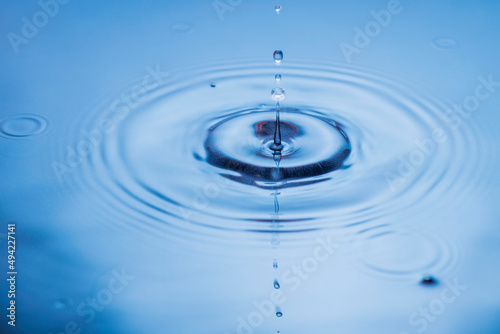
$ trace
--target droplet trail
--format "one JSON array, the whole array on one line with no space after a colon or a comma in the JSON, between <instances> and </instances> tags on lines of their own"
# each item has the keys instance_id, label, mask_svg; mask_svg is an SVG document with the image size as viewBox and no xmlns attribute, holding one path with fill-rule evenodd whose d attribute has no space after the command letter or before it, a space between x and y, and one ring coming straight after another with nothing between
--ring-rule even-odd
<instances>
[{"instance_id":1,"label":"droplet trail","mask_svg":"<svg viewBox=\"0 0 500 334\"><path fill-rule=\"evenodd\" d=\"M277 193L275 193L274 196L274 208L275 214L278 214L279 212L279 202L277 197Z\"/></svg>"},{"instance_id":2,"label":"droplet trail","mask_svg":"<svg viewBox=\"0 0 500 334\"><path fill-rule=\"evenodd\" d=\"M278 151L274 153L273 154L273 159L275 162L276 167L279 168L279 164L280 164L282 158L282 154Z\"/></svg>"}]
</instances>

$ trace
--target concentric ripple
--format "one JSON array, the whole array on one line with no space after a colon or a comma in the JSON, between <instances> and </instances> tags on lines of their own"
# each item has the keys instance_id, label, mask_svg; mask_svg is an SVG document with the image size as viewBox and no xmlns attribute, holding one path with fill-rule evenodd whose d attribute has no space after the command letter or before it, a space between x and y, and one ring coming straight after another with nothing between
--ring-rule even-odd
<instances>
[{"instance_id":1,"label":"concentric ripple","mask_svg":"<svg viewBox=\"0 0 500 334\"><path fill-rule=\"evenodd\" d=\"M75 175L80 187L88 187L102 199L101 203L117 217L120 225L192 239L194 235L208 235L212 238L227 239L223 232L272 232L278 220L281 233L330 230L352 235L361 230L383 224L394 227L418 213L438 211L439 205L458 206L464 200L468 182L475 174L471 162L479 159L474 149L476 140L468 126L454 128L442 117L449 104L424 94L407 82L365 69L332 64L318 65L288 65L282 68L287 96L281 110L283 149L279 170L275 165L270 147L275 123L274 106L269 96L269 78L273 78L275 69L267 64L248 63L215 66L175 73L133 105L111 103L86 122L87 134L98 128L104 118L114 125ZM274 211L274 195L281 208L278 217ZM433 225L432 218L419 223ZM262 234L252 234L258 239L264 239ZM449 193L463 194L450 198Z\"/></svg>"},{"instance_id":2,"label":"concentric ripple","mask_svg":"<svg viewBox=\"0 0 500 334\"><path fill-rule=\"evenodd\" d=\"M205 144L207 162L217 167L240 173L240 177L230 178L246 184L255 184L259 181L287 181L288 185L302 185L309 177L325 174L343 167L343 163L350 152L350 144L340 125L334 121L308 114L306 110L288 109L283 109L287 116L287 121L281 122L281 143L283 147L281 154L283 162L277 169L273 158L274 150L272 150L276 125L275 110L268 110L251 109L242 112L227 119L222 120L210 128Z\"/></svg>"},{"instance_id":3,"label":"concentric ripple","mask_svg":"<svg viewBox=\"0 0 500 334\"><path fill-rule=\"evenodd\" d=\"M38 115L30 114L21 114L8 117L0 121L0 134L6 137L15 138L22 138L37 135L42 133L46 129L47 125L47 121L42 117Z\"/></svg>"},{"instance_id":4,"label":"concentric ripple","mask_svg":"<svg viewBox=\"0 0 500 334\"><path fill-rule=\"evenodd\" d=\"M360 231L358 261L356 265L363 271L386 280L392 278L405 281L414 284L431 272L433 275L444 276L454 269L458 261L458 251L442 236L410 229L402 229L397 227L380 225L376 227Z\"/></svg>"}]
</instances>

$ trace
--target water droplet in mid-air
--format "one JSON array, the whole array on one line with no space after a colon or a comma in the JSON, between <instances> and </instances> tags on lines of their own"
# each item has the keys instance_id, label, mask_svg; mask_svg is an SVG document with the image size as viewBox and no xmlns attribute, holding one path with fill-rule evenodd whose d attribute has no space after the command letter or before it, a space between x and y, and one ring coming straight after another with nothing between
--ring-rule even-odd
<instances>
[{"instance_id":1,"label":"water droplet in mid-air","mask_svg":"<svg viewBox=\"0 0 500 334\"><path fill-rule=\"evenodd\" d=\"M276 82L279 83L281 82L282 78L281 74L276 74L275 77Z\"/></svg>"},{"instance_id":2,"label":"water droplet in mid-air","mask_svg":"<svg viewBox=\"0 0 500 334\"><path fill-rule=\"evenodd\" d=\"M277 87L273 89L272 89L271 93L272 97L273 100L277 101L281 101L285 99L285 91L283 88Z\"/></svg>"},{"instance_id":3,"label":"water droplet in mid-air","mask_svg":"<svg viewBox=\"0 0 500 334\"><path fill-rule=\"evenodd\" d=\"M433 285L437 284L437 281L433 276L429 275L425 275L422 279L420 283L423 285Z\"/></svg>"},{"instance_id":4,"label":"water droplet in mid-air","mask_svg":"<svg viewBox=\"0 0 500 334\"><path fill-rule=\"evenodd\" d=\"M277 311L276 314L277 317L282 317L283 313L281 311Z\"/></svg>"},{"instance_id":5,"label":"water droplet in mid-air","mask_svg":"<svg viewBox=\"0 0 500 334\"><path fill-rule=\"evenodd\" d=\"M276 269L278 268L278 263L276 259L273 261L273 268Z\"/></svg>"},{"instance_id":6,"label":"water droplet in mid-air","mask_svg":"<svg viewBox=\"0 0 500 334\"><path fill-rule=\"evenodd\" d=\"M277 5L276 7L275 5L275 10L277 14L279 14L282 8L282 6L281 5Z\"/></svg>"},{"instance_id":7,"label":"water droplet in mid-air","mask_svg":"<svg viewBox=\"0 0 500 334\"><path fill-rule=\"evenodd\" d=\"M274 280L274 284L273 284L275 289L279 289L280 287L280 285L278 281L276 280Z\"/></svg>"},{"instance_id":8,"label":"water droplet in mid-air","mask_svg":"<svg viewBox=\"0 0 500 334\"><path fill-rule=\"evenodd\" d=\"M210 87L215 88L216 87L216 83L212 82L210 85Z\"/></svg>"},{"instance_id":9,"label":"water droplet in mid-air","mask_svg":"<svg viewBox=\"0 0 500 334\"><path fill-rule=\"evenodd\" d=\"M283 52L280 50L276 50L273 55L274 60L276 64L282 63L281 62L283 58Z\"/></svg>"}]
</instances>

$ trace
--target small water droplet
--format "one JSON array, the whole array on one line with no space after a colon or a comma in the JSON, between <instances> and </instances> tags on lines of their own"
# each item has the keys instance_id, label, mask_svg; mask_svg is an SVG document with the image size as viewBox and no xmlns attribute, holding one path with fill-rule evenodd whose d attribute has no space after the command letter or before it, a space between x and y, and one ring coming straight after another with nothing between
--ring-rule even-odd
<instances>
[{"instance_id":1,"label":"small water droplet","mask_svg":"<svg viewBox=\"0 0 500 334\"><path fill-rule=\"evenodd\" d=\"M433 285L437 284L437 281L433 276L429 275L425 275L422 279L420 283L423 285Z\"/></svg>"},{"instance_id":2,"label":"small water droplet","mask_svg":"<svg viewBox=\"0 0 500 334\"><path fill-rule=\"evenodd\" d=\"M277 317L282 317L283 313L281 311L277 311L276 314Z\"/></svg>"},{"instance_id":3,"label":"small water droplet","mask_svg":"<svg viewBox=\"0 0 500 334\"><path fill-rule=\"evenodd\" d=\"M285 91L283 88L277 87L273 89L272 89L271 93L272 97L273 100L277 101L281 101L285 99Z\"/></svg>"},{"instance_id":4,"label":"small water droplet","mask_svg":"<svg viewBox=\"0 0 500 334\"><path fill-rule=\"evenodd\" d=\"M458 47L458 41L450 37L439 37L433 40L433 42L434 46L439 49L444 50L450 50Z\"/></svg>"},{"instance_id":5,"label":"small water droplet","mask_svg":"<svg viewBox=\"0 0 500 334\"><path fill-rule=\"evenodd\" d=\"M175 32L176 33L186 33L190 32L193 28L193 26L191 23L187 22L175 22L177 23L173 23L170 27L171 31Z\"/></svg>"},{"instance_id":6,"label":"small water droplet","mask_svg":"<svg viewBox=\"0 0 500 334\"><path fill-rule=\"evenodd\" d=\"M281 82L282 78L281 74L276 74L275 77L276 82L279 83Z\"/></svg>"},{"instance_id":7,"label":"small water droplet","mask_svg":"<svg viewBox=\"0 0 500 334\"><path fill-rule=\"evenodd\" d=\"M283 59L283 52L280 50L276 50L273 55L274 60L276 64L282 63L281 62Z\"/></svg>"},{"instance_id":8,"label":"small water droplet","mask_svg":"<svg viewBox=\"0 0 500 334\"><path fill-rule=\"evenodd\" d=\"M276 269L278 268L278 264L277 260L274 260L273 263L273 268Z\"/></svg>"},{"instance_id":9,"label":"small water droplet","mask_svg":"<svg viewBox=\"0 0 500 334\"><path fill-rule=\"evenodd\" d=\"M276 7L275 5L275 10L277 14L279 14L282 8L282 6L281 5L277 5Z\"/></svg>"},{"instance_id":10,"label":"small water droplet","mask_svg":"<svg viewBox=\"0 0 500 334\"><path fill-rule=\"evenodd\" d=\"M210 87L215 88L216 87L216 83L212 82L210 85Z\"/></svg>"},{"instance_id":11,"label":"small water droplet","mask_svg":"<svg viewBox=\"0 0 500 334\"><path fill-rule=\"evenodd\" d=\"M273 283L275 289L279 289L280 287L280 286L279 282L275 279L274 281L274 285Z\"/></svg>"},{"instance_id":12,"label":"small water droplet","mask_svg":"<svg viewBox=\"0 0 500 334\"><path fill-rule=\"evenodd\" d=\"M72 305L72 301L68 298L60 298L53 303L53 307L58 310L64 310L71 306Z\"/></svg>"}]
</instances>

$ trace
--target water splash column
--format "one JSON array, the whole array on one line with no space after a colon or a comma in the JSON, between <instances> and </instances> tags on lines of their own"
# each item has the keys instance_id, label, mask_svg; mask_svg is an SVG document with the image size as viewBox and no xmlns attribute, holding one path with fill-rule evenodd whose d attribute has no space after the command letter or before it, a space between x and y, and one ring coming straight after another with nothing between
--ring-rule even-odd
<instances>
[{"instance_id":1,"label":"water splash column","mask_svg":"<svg viewBox=\"0 0 500 334\"><path fill-rule=\"evenodd\" d=\"M272 89L271 94L272 99L276 102L276 116L273 142L270 148L273 152L273 158L276 164L277 172L279 172L279 167L282 157L283 143L282 145L281 139L280 101L283 101L285 97L285 90L281 87L276 87ZM279 244L279 230L280 226L279 221L279 209L278 192L276 188L273 195L274 197L274 213L271 227L272 231L272 238L271 242L273 249L276 249ZM273 54L273 58L276 65L279 66L283 59L283 52L280 50L275 50ZM283 76L279 73L275 75L275 80L277 84L280 84ZM280 284L277 278L275 278L272 286L276 289L280 289ZM277 317L282 317L283 313L277 305L275 312ZM278 263L277 259L273 259L273 267L276 271L278 268ZM279 14L282 8L279 4L275 8L277 14Z\"/></svg>"},{"instance_id":2,"label":"water splash column","mask_svg":"<svg viewBox=\"0 0 500 334\"><path fill-rule=\"evenodd\" d=\"M279 168L279 164L281 160L282 156L281 152L283 148L281 141L280 116L280 101L284 100L285 96L285 90L280 87L276 87L272 89L271 94L272 99L276 101L276 117L274 138L274 142L270 148L274 151L273 158L275 162L277 167ZM280 65L283 59L283 52L280 50L276 50L273 55L274 61L276 65ZM276 74L275 77L276 83L280 83L282 79L281 74ZM278 9L276 13L279 13Z\"/></svg>"}]
</instances>

